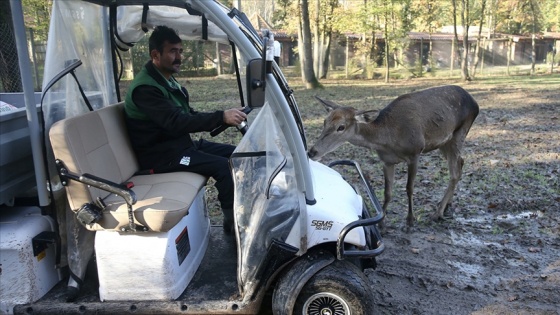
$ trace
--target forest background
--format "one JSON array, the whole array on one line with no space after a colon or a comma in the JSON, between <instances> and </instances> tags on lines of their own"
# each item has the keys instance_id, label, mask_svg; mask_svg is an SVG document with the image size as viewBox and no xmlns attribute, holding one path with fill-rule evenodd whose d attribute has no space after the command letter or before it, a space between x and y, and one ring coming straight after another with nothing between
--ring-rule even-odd
<instances>
[{"instance_id":1,"label":"forest background","mask_svg":"<svg viewBox=\"0 0 560 315\"><path fill-rule=\"evenodd\" d=\"M490 38L498 34L528 36L535 40L546 34L551 34L560 40L560 0L332 0L219 0L228 6L234 6L245 12L247 16L260 16L275 29L287 34L295 34L293 40L297 42L293 53L298 57L298 65L295 73L302 78L306 88L321 87L320 80L328 78L335 69L332 65L331 50L333 42L340 36L352 34L360 39L354 44L353 64L359 63L366 73L363 78L372 78L373 68L388 82L391 72L403 67L399 57L411 43L407 33L412 32L436 33L446 26L452 27L455 38L454 57L460 65L459 69L462 80L467 81L474 79L481 54L480 43L483 38ZM23 7L34 59L36 89L41 90L42 60L45 51L52 0L22 0ZM9 92L21 91L18 81L17 54L11 32L9 1L1 0L0 5L0 33L4 43L0 49L0 76L2 80L0 91ZM190 42L186 44L184 67L189 76L197 76L221 74L229 70L217 69L216 60L220 58L220 48L212 43ZM138 43L138 47L130 51L131 74L148 59L142 43ZM560 41L556 39L544 62L553 66L560 61L560 53L556 53ZM532 58L529 73L534 74L536 70L536 58ZM433 68L431 44L428 54L428 68ZM476 45L469 45L469 36L476 38ZM381 49L378 42L380 37L383 43Z\"/></svg>"}]
</instances>

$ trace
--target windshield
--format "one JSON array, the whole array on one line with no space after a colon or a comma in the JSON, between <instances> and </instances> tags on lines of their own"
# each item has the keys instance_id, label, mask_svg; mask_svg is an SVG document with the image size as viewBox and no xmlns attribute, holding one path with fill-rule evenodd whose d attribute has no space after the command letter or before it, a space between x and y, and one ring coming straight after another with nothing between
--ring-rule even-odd
<instances>
[{"instance_id":1,"label":"windshield","mask_svg":"<svg viewBox=\"0 0 560 315\"><path fill-rule=\"evenodd\" d=\"M296 122L300 136L301 136L305 149L307 148L305 133L301 117L297 103L293 94L293 90L289 86L279 67L276 63L273 63L273 76L278 83L281 89L283 94L286 98L292 114ZM245 14L235 9L232 9L229 15L234 17L234 21L256 49L262 56L262 49L263 45L262 40L257 30L255 30L248 20Z\"/></svg>"},{"instance_id":2,"label":"windshield","mask_svg":"<svg viewBox=\"0 0 560 315\"><path fill-rule=\"evenodd\" d=\"M302 206L301 193L297 190L296 175L293 159L290 153L286 139L279 125L272 107L266 103L237 147L230 160L234 177L235 191L234 207L238 229L238 253L239 279L240 290L248 297L252 296L252 292L259 284L258 270L262 266L273 241L285 242L289 234L294 227Z\"/></svg>"}]
</instances>

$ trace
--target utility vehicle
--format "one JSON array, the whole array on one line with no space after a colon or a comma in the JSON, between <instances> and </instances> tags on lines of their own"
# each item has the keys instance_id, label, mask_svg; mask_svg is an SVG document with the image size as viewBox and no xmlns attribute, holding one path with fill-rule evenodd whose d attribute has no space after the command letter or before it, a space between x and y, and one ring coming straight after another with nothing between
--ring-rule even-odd
<instances>
[{"instance_id":1,"label":"utility vehicle","mask_svg":"<svg viewBox=\"0 0 560 315\"><path fill-rule=\"evenodd\" d=\"M374 191L354 161L335 161L328 166L308 159L305 130L295 98L272 54L273 33L268 30L255 30L243 12L210 0L54 0L48 43L43 87L39 96L30 87L24 35L17 35L28 124L2 133L3 174L16 171L13 163L26 160L23 169L35 177L34 185L22 184L2 191L1 228L1 313L26 314L373 314L375 306L365 269L375 267L375 257L384 251L384 245L377 228L382 216ZM208 40L231 45L241 103L250 114L248 125L237 127L243 134L230 161L235 187L235 227L233 236L226 235L221 226L210 225L206 193L207 177L189 173L147 174L139 169L126 133L119 84L123 69L121 55L159 24L175 28L184 40ZM15 29L22 29L21 2L12 0ZM359 178L358 184L350 185L335 168L342 168ZM10 182L3 177L2 187L12 187ZM218 135L225 127L211 132Z\"/></svg>"}]
</instances>

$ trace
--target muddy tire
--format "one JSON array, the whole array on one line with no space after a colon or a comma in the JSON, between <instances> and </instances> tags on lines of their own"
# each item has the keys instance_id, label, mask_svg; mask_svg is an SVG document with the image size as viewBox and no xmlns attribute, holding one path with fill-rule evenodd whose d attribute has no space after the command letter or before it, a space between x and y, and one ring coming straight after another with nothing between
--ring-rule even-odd
<instances>
[{"instance_id":1,"label":"muddy tire","mask_svg":"<svg viewBox=\"0 0 560 315\"><path fill-rule=\"evenodd\" d=\"M365 276L356 266L349 262L345 261L335 261L317 273L305 284L296 301L293 314L298 315L322 315L326 314L337 315L357 315L366 314L371 315L375 314L373 296L367 280Z\"/></svg>"}]
</instances>

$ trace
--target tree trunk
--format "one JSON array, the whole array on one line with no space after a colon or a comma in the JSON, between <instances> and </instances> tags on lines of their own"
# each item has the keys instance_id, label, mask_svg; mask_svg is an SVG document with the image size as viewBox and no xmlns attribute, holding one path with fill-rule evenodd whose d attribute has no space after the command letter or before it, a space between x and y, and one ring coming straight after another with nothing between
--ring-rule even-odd
<instances>
[{"instance_id":1,"label":"tree trunk","mask_svg":"<svg viewBox=\"0 0 560 315\"><path fill-rule=\"evenodd\" d=\"M319 76L320 79L324 79L327 78L328 71L329 67L329 63L331 42L332 34L331 32L327 32L324 36L324 40L323 44L321 58L322 56L322 61L320 65L320 69Z\"/></svg>"},{"instance_id":2,"label":"tree trunk","mask_svg":"<svg viewBox=\"0 0 560 315\"><path fill-rule=\"evenodd\" d=\"M320 74L321 53L322 49L322 35L320 31L320 0L315 0L315 11L312 28L313 37L314 41L312 42L313 46L312 52L313 56L313 69L316 75Z\"/></svg>"},{"instance_id":3,"label":"tree trunk","mask_svg":"<svg viewBox=\"0 0 560 315\"><path fill-rule=\"evenodd\" d=\"M335 3L331 1L327 9L330 11L323 15L323 20L322 22L323 26L321 32L321 50L319 64L319 72L317 72L320 79L325 79L328 73L330 62L330 51L332 39L332 23L329 22L329 17L327 16L332 16L334 13Z\"/></svg>"},{"instance_id":4,"label":"tree trunk","mask_svg":"<svg viewBox=\"0 0 560 315\"><path fill-rule=\"evenodd\" d=\"M387 35L388 33L388 27L387 22L388 14L385 9L384 38L385 36L385 68L386 66L385 73L385 82L388 83L389 81L390 68L389 61L389 40Z\"/></svg>"},{"instance_id":5,"label":"tree trunk","mask_svg":"<svg viewBox=\"0 0 560 315\"><path fill-rule=\"evenodd\" d=\"M308 0L301 0L300 5L300 16L301 36L302 40L300 41L298 40L300 56L300 60L302 68L302 79L307 89L311 89L319 87L319 83L314 72L313 65L311 35L310 23L309 19Z\"/></svg>"},{"instance_id":6,"label":"tree trunk","mask_svg":"<svg viewBox=\"0 0 560 315\"><path fill-rule=\"evenodd\" d=\"M431 1L429 1L428 4L428 15L430 20L429 21L429 42L428 59L428 63L430 71L434 70L433 49L433 38L432 40L433 28L432 24L433 14L432 9L433 5Z\"/></svg>"},{"instance_id":7,"label":"tree trunk","mask_svg":"<svg viewBox=\"0 0 560 315\"><path fill-rule=\"evenodd\" d=\"M346 36L346 43L345 60L345 78L348 79L349 77L349 51L350 41L349 36Z\"/></svg>"},{"instance_id":8,"label":"tree trunk","mask_svg":"<svg viewBox=\"0 0 560 315\"><path fill-rule=\"evenodd\" d=\"M469 19L469 5L468 0L462 0L461 20L463 27L463 54L461 62L461 73L463 81L471 81L469 74L468 69L468 61L469 45L468 38L469 24L470 26Z\"/></svg>"},{"instance_id":9,"label":"tree trunk","mask_svg":"<svg viewBox=\"0 0 560 315\"><path fill-rule=\"evenodd\" d=\"M507 59L506 68L507 74L509 77L510 73L510 62L511 58L512 42L512 38L510 37L508 41L507 49L508 48L507 55Z\"/></svg>"},{"instance_id":10,"label":"tree trunk","mask_svg":"<svg viewBox=\"0 0 560 315\"><path fill-rule=\"evenodd\" d=\"M485 8L486 0L482 0L481 5L481 13L479 29L476 45L474 61L472 66L471 69L471 74L473 78L475 77L476 69L478 65L480 58L480 47L482 35L481 36L482 30L482 25L483 27Z\"/></svg>"},{"instance_id":11,"label":"tree trunk","mask_svg":"<svg viewBox=\"0 0 560 315\"><path fill-rule=\"evenodd\" d=\"M217 74L218 76L222 74L222 59L220 51L220 45L217 41L215 45L216 51L216 66Z\"/></svg>"},{"instance_id":12,"label":"tree trunk","mask_svg":"<svg viewBox=\"0 0 560 315\"><path fill-rule=\"evenodd\" d=\"M459 47L459 41L457 29L457 9L456 0L452 0L453 12L453 16L454 36L454 42L452 43L455 48L453 52L453 57L452 59L458 58L459 62L461 62L461 55ZM454 65L452 65L451 68L452 70Z\"/></svg>"},{"instance_id":13,"label":"tree trunk","mask_svg":"<svg viewBox=\"0 0 560 315\"><path fill-rule=\"evenodd\" d=\"M535 75L535 70L536 50L535 38L536 36L536 14L534 5L533 0L530 1L531 12L533 20L532 33L533 31L532 38L532 44L531 55L532 59L531 64L531 75Z\"/></svg>"},{"instance_id":14,"label":"tree trunk","mask_svg":"<svg viewBox=\"0 0 560 315\"><path fill-rule=\"evenodd\" d=\"M452 77L454 68L456 52L455 46L457 41L456 37L458 36L456 34L455 36L452 40L451 46L450 61L450 77Z\"/></svg>"}]
</instances>

